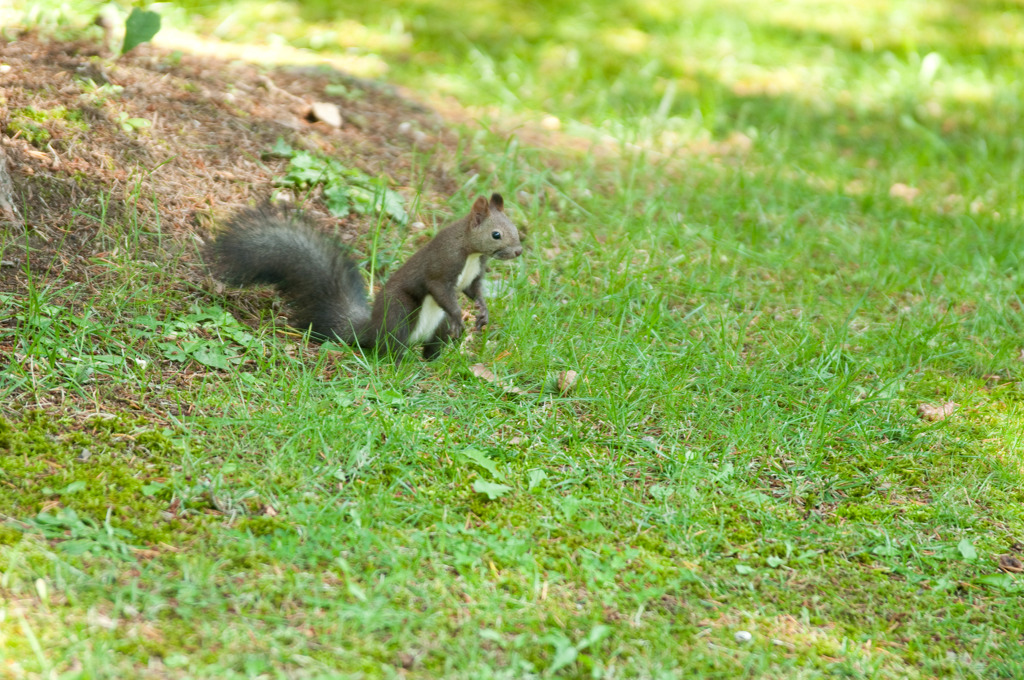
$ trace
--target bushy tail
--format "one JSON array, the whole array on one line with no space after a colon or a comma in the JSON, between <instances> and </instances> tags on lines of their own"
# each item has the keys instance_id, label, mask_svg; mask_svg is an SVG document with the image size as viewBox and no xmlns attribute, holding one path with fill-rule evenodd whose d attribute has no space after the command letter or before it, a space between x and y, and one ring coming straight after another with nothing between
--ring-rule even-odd
<instances>
[{"instance_id":1,"label":"bushy tail","mask_svg":"<svg viewBox=\"0 0 1024 680\"><path fill-rule=\"evenodd\" d=\"M295 214L262 207L243 211L232 218L208 250L207 258L215 275L226 283L237 286L273 284L292 305L291 324L300 329L311 328L313 334L322 339L335 337L347 343L354 343L360 331L369 322L370 312L365 285L356 264L347 258L335 242Z\"/></svg>"}]
</instances>

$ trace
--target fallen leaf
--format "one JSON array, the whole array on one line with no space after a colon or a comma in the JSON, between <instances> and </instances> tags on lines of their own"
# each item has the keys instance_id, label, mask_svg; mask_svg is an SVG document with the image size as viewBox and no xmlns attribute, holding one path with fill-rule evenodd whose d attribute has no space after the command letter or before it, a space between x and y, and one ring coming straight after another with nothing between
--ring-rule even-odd
<instances>
[{"instance_id":1,"label":"fallen leaf","mask_svg":"<svg viewBox=\"0 0 1024 680\"><path fill-rule=\"evenodd\" d=\"M911 204L920 193L920 189L901 183L895 183L890 188L889 193L890 197L901 199Z\"/></svg>"},{"instance_id":2,"label":"fallen leaf","mask_svg":"<svg viewBox=\"0 0 1024 680\"><path fill-rule=\"evenodd\" d=\"M744 154L749 152L753 146L753 141L750 137L743 133L738 131L733 131L722 144L723 151L727 152L731 151L735 153Z\"/></svg>"},{"instance_id":3,"label":"fallen leaf","mask_svg":"<svg viewBox=\"0 0 1024 680\"><path fill-rule=\"evenodd\" d=\"M118 622L110 617L94 610L90 609L88 613L88 623L108 630L115 630L118 626Z\"/></svg>"},{"instance_id":4,"label":"fallen leaf","mask_svg":"<svg viewBox=\"0 0 1024 680\"><path fill-rule=\"evenodd\" d=\"M1024 564L1018 559L1008 554L998 556L998 566L1003 571L1011 573L1020 573L1024 572Z\"/></svg>"},{"instance_id":5,"label":"fallen leaf","mask_svg":"<svg viewBox=\"0 0 1024 680\"><path fill-rule=\"evenodd\" d=\"M493 383L497 382L497 378L491 370L483 364L477 363L470 366L470 369L473 374L482 379Z\"/></svg>"},{"instance_id":6,"label":"fallen leaf","mask_svg":"<svg viewBox=\"0 0 1024 680\"><path fill-rule=\"evenodd\" d=\"M343 124L343 120L338 105L328 102L314 102L310 107L307 118L314 122L319 121L324 122L334 128L341 128Z\"/></svg>"},{"instance_id":7,"label":"fallen leaf","mask_svg":"<svg viewBox=\"0 0 1024 680\"><path fill-rule=\"evenodd\" d=\"M279 513L271 505L265 504L263 508L263 515L270 517L276 517Z\"/></svg>"},{"instance_id":8,"label":"fallen leaf","mask_svg":"<svg viewBox=\"0 0 1024 680\"><path fill-rule=\"evenodd\" d=\"M564 395L571 391L575 386L577 381L578 373L573 370L568 370L559 373L557 381L558 391Z\"/></svg>"},{"instance_id":9,"label":"fallen leaf","mask_svg":"<svg viewBox=\"0 0 1024 680\"><path fill-rule=\"evenodd\" d=\"M854 179L844 185L844 192L847 194L857 196L861 196L865 194L867 188L865 182L859 179Z\"/></svg>"},{"instance_id":10,"label":"fallen leaf","mask_svg":"<svg viewBox=\"0 0 1024 680\"><path fill-rule=\"evenodd\" d=\"M506 392L519 395L525 395L527 392L513 385L506 384L499 380L491 370L483 364L478 363L470 366L471 372L479 378L499 386Z\"/></svg>"},{"instance_id":11,"label":"fallen leaf","mask_svg":"<svg viewBox=\"0 0 1024 680\"><path fill-rule=\"evenodd\" d=\"M921 419L929 421L938 421L944 419L956 411L959 406L956 402L950 401L939 405L927 404L920 404L917 408L917 414Z\"/></svg>"}]
</instances>

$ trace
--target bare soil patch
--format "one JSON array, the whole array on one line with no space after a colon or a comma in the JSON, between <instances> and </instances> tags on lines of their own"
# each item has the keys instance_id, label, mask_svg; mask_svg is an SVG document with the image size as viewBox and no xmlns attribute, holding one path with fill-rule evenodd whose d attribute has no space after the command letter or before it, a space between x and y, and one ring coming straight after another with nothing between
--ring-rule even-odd
<instances>
[{"instance_id":1,"label":"bare soil patch","mask_svg":"<svg viewBox=\"0 0 1024 680\"><path fill-rule=\"evenodd\" d=\"M25 245L47 256L31 258L40 271L73 279L85 259L117 247L116 239L103 238L105 225L127 220L180 246L207 233L210 221L271 196L273 178L282 174L288 161L267 155L277 140L328 155L370 174L387 176L392 187L410 199L416 193L427 207L455 189L447 170L453 162L456 139L433 112L385 86L355 78L328 67L267 67L141 46L128 55L111 59L97 42L54 42L32 32L0 45L0 144L7 157L21 222L0 222L4 251L0 290L24 291L21 251ZM307 117L314 102L332 102L339 107L344 122L340 129ZM372 223L372 218L354 215L336 222L343 235L361 232ZM303 206L327 220L315 196ZM414 170L415 148L425 152Z\"/></svg>"}]
</instances>

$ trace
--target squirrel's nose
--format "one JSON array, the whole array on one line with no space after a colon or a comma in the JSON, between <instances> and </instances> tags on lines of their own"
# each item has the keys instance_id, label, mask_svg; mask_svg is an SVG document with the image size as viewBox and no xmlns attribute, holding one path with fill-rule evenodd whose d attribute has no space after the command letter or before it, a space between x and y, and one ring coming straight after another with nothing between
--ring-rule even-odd
<instances>
[{"instance_id":1,"label":"squirrel's nose","mask_svg":"<svg viewBox=\"0 0 1024 680\"><path fill-rule=\"evenodd\" d=\"M513 254L514 257L517 257L521 255L524 249L520 246L514 249Z\"/></svg>"}]
</instances>

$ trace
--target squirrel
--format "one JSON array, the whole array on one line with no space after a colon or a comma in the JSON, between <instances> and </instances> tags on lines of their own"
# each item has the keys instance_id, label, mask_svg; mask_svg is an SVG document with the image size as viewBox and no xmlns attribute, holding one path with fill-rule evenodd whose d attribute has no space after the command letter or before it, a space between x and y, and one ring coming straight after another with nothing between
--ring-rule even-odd
<instances>
[{"instance_id":1,"label":"squirrel","mask_svg":"<svg viewBox=\"0 0 1024 680\"><path fill-rule=\"evenodd\" d=\"M408 348L422 343L425 360L436 359L446 342L458 340L465 331L457 294L462 291L475 302L477 331L489 323L483 283L487 258L514 259L523 253L518 230L505 213L502 196L494 192L489 199L478 197L468 214L445 227L390 276L370 307L366 287L356 263L347 257L336 243L298 215L265 206L244 210L233 217L207 250L206 257L216 278L235 286L271 284L291 303L290 325L309 330L316 341L337 340L391 356L398 362Z\"/></svg>"}]
</instances>

